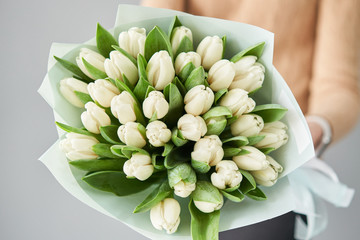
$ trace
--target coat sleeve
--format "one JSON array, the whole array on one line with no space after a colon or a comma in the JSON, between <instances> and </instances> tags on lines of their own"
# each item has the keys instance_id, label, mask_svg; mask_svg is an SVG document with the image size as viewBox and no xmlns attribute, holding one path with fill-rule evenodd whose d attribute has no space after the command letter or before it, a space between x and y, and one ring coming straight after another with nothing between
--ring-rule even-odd
<instances>
[{"instance_id":1,"label":"coat sleeve","mask_svg":"<svg viewBox=\"0 0 360 240\"><path fill-rule=\"evenodd\" d=\"M311 79L308 114L321 116L329 121L333 129L333 136L336 141L343 136L356 124L360 109L359 76L360 65L359 61L360 51L360 0L349 0L340 2L336 0L323 0L319 2L318 19L316 33L316 38L313 67L312 79Z\"/></svg>"}]
</instances>

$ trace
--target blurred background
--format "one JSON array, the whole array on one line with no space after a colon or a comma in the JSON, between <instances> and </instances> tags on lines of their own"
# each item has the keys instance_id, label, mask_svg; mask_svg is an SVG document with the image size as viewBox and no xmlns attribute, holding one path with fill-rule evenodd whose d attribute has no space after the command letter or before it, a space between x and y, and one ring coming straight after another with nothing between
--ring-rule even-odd
<instances>
[{"instance_id":1,"label":"blurred background","mask_svg":"<svg viewBox=\"0 0 360 240\"><path fill-rule=\"evenodd\" d=\"M94 37L97 21L107 28L112 28L115 20L118 3L138 4L139 1L124 0L120 1L72 0L0 0L0 26L1 31L0 46L1 85L0 90L1 113L0 122L1 129L0 142L2 156L0 167L0 240L45 239L60 240L85 239L91 240L106 239L146 239L120 222L108 217L85 205L64 190L41 162L37 160L57 139L53 116L50 108L37 92L46 73L48 54L52 42L71 43L80 43ZM314 239L319 240L339 239L343 238L354 239L360 235L358 224L360 209L360 184L358 173L360 166L360 123L345 140L335 144L324 154L324 159L336 170L341 181L356 190L355 196L349 208L341 209L328 205L329 222L327 230Z\"/></svg>"}]
</instances>

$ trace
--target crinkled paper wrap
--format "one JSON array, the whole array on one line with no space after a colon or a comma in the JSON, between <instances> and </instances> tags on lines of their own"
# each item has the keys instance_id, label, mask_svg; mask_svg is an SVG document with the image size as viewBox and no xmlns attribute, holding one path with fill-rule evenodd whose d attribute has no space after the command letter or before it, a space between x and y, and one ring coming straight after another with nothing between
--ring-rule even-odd
<instances>
[{"instance_id":1,"label":"crinkled paper wrap","mask_svg":"<svg viewBox=\"0 0 360 240\"><path fill-rule=\"evenodd\" d=\"M157 25L166 31L174 16L178 16L183 25L188 27L192 30L194 39L194 46L197 46L201 39L208 35L227 36L226 58L230 58L241 50L260 42L265 41L266 45L260 61L266 68L265 82L262 89L255 94L255 99L258 104L265 103L277 103L289 109L283 120L289 127L289 142L271 155L283 165L285 170L277 184L270 188L263 187L262 189L269 198L265 201L256 201L246 198L242 203L235 203L228 201L221 210L220 225L220 231L232 229L263 221L283 214L295 208L292 190L286 175L293 171L314 156L311 137L304 117L292 93L283 79L272 64L274 38L272 33L257 27L241 23L211 18L195 16L171 10L148 8L130 5L119 5L115 27L111 31L116 37L122 31L127 30L131 27L145 27L149 33L153 26ZM48 168L62 186L74 196L91 207L122 222L142 234L152 239L190 239L190 216L187 205L187 200L179 199L182 208L181 215L181 223L176 234L168 235L163 231L155 230L150 221L149 212L133 214L133 210L153 189L148 189L140 193L124 197L119 197L113 194L94 189L81 180L85 172L70 167L64 153L59 151L58 140L40 159ZM81 47L87 47L95 49L95 40L93 39L81 44L64 44L54 43L51 48L48 66L48 72L40 88L39 92L53 109L55 120L73 126L81 126L80 115L83 110L74 107L63 98L59 91L59 81L63 78L73 76L52 58L55 55L73 62L78 54ZM62 130L58 129L60 139L63 135Z\"/></svg>"}]
</instances>

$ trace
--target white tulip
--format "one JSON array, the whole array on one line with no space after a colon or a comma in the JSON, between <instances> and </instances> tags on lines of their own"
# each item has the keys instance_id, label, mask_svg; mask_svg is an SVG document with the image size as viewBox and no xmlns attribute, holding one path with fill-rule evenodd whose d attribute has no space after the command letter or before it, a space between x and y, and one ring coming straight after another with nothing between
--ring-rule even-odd
<instances>
[{"instance_id":1,"label":"white tulip","mask_svg":"<svg viewBox=\"0 0 360 240\"><path fill-rule=\"evenodd\" d=\"M146 70L149 82L154 88L158 90L162 90L166 87L165 86L172 82L175 76L175 72L171 57L167 51L159 51L154 54L150 59L147 66Z\"/></svg>"},{"instance_id":2,"label":"white tulip","mask_svg":"<svg viewBox=\"0 0 360 240\"><path fill-rule=\"evenodd\" d=\"M239 88L249 92L251 92L261 87L263 83L265 75L265 69L263 65L257 62L256 63L257 57L255 56L245 56L235 63L235 68L236 72L235 77L232 83L229 88L230 89Z\"/></svg>"},{"instance_id":3,"label":"white tulip","mask_svg":"<svg viewBox=\"0 0 360 240\"><path fill-rule=\"evenodd\" d=\"M188 114L191 114L197 116L206 113L211 107L214 101L214 94L212 90L208 87L206 87L203 85L199 85L190 89L186 94L184 98L185 110Z\"/></svg>"},{"instance_id":4,"label":"white tulip","mask_svg":"<svg viewBox=\"0 0 360 240\"><path fill-rule=\"evenodd\" d=\"M222 159L224 155L224 151L222 147L222 143L219 137L215 135L210 135L212 136L206 136L195 143L193 152L191 154L192 161L202 162L209 166L214 166L218 164Z\"/></svg>"},{"instance_id":5,"label":"white tulip","mask_svg":"<svg viewBox=\"0 0 360 240\"><path fill-rule=\"evenodd\" d=\"M236 120L236 121L231 124L231 132L233 136L243 136L247 137L254 136L258 135L263 128L264 127L264 123L263 119L259 115L253 114L246 114L239 116Z\"/></svg>"},{"instance_id":6,"label":"white tulip","mask_svg":"<svg viewBox=\"0 0 360 240\"><path fill-rule=\"evenodd\" d=\"M85 74L92 79L95 79L89 72L86 68L83 62L83 58L84 59L90 64L96 68L104 72L105 72L104 64L105 58L100 54L94 51L87 48L82 48L81 47L80 52L78 57L76 57L76 62L81 71Z\"/></svg>"},{"instance_id":7,"label":"white tulip","mask_svg":"<svg viewBox=\"0 0 360 240\"><path fill-rule=\"evenodd\" d=\"M266 159L266 155L260 151L256 148L251 146L245 146L240 148L249 152L249 153L243 155L235 156L234 155L233 160L237 165L240 169L251 171L254 171L266 169L269 165L269 161L267 160Z\"/></svg>"},{"instance_id":8,"label":"white tulip","mask_svg":"<svg viewBox=\"0 0 360 240\"><path fill-rule=\"evenodd\" d=\"M76 91L88 94L87 86L89 86L87 84L77 79L73 78L65 78L60 81L60 87L59 89L61 93L66 100L73 105L77 107L82 108L84 107L84 103L76 96L75 91Z\"/></svg>"},{"instance_id":9,"label":"white tulip","mask_svg":"<svg viewBox=\"0 0 360 240\"><path fill-rule=\"evenodd\" d=\"M214 64L221 59L222 59L223 51L223 43L221 38L217 36L212 36L214 37L207 36L200 42L197 48L196 52L201 56L202 62L202 66L203 66L205 70L209 70L212 66Z\"/></svg>"},{"instance_id":10,"label":"white tulip","mask_svg":"<svg viewBox=\"0 0 360 240\"><path fill-rule=\"evenodd\" d=\"M99 143L98 140L93 137L85 135L75 133L71 132L66 135L66 138L60 141L59 146L62 151L65 152L66 156L69 160L92 159L94 159L98 158L98 155L92 150L92 146L98 143Z\"/></svg>"},{"instance_id":11,"label":"white tulip","mask_svg":"<svg viewBox=\"0 0 360 240\"><path fill-rule=\"evenodd\" d=\"M235 162L228 160L222 160L216 165L215 172L211 174L211 181L214 186L220 189L233 188L239 185L242 180L242 176L240 172L239 173L238 168Z\"/></svg>"},{"instance_id":12,"label":"white tulip","mask_svg":"<svg viewBox=\"0 0 360 240\"><path fill-rule=\"evenodd\" d=\"M120 52L116 50L110 52L110 59L106 59L104 63L105 71L108 76L113 79L118 79L123 82L123 75L125 75L128 80L134 87L138 80L138 73L137 66L127 57Z\"/></svg>"},{"instance_id":13,"label":"white tulip","mask_svg":"<svg viewBox=\"0 0 360 240\"><path fill-rule=\"evenodd\" d=\"M136 104L136 102L132 96L131 95L131 94L124 90L121 94L114 97L113 98L111 102L111 111L113 115L117 118L121 124L125 124L129 122L133 122L136 121L136 116L134 108L134 104Z\"/></svg>"},{"instance_id":14,"label":"white tulip","mask_svg":"<svg viewBox=\"0 0 360 240\"><path fill-rule=\"evenodd\" d=\"M196 183L187 182L182 180L175 184L174 187L174 191L175 195L179 196L180 197L185 198L189 196L195 189L196 187Z\"/></svg>"},{"instance_id":15,"label":"white tulip","mask_svg":"<svg viewBox=\"0 0 360 240\"><path fill-rule=\"evenodd\" d=\"M146 128L146 136L149 141L150 144L155 147L160 147L165 145L171 138L171 131L167 128L166 124L160 121L153 121L148 124Z\"/></svg>"},{"instance_id":16,"label":"white tulip","mask_svg":"<svg viewBox=\"0 0 360 240\"><path fill-rule=\"evenodd\" d=\"M104 109L99 107L95 103L91 102L89 102L85 104L86 111L81 114L81 120L84 126L88 131L96 134L100 134L100 129L98 129L102 126L107 126L111 124L111 120L109 116L106 114Z\"/></svg>"},{"instance_id":17,"label":"white tulip","mask_svg":"<svg viewBox=\"0 0 360 240\"><path fill-rule=\"evenodd\" d=\"M90 83L89 83L87 88L90 95L93 100L97 102L102 106L107 108L111 106L111 101L116 95L120 94L120 92L117 87L113 85L110 81L103 79L99 79L94 82Z\"/></svg>"},{"instance_id":18,"label":"white tulip","mask_svg":"<svg viewBox=\"0 0 360 240\"><path fill-rule=\"evenodd\" d=\"M224 59L218 61L210 68L207 81L210 85L210 88L214 91L218 91L222 89L227 89L230 85L234 79L235 73L234 63L233 63L228 60Z\"/></svg>"},{"instance_id":19,"label":"white tulip","mask_svg":"<svg viewBox=\"0 0 360 240\"><path fill-rule=\"evenodd\" d=\"M144 55L144 49L146 37L146 29L143 28L133 27L128 30L129 31L124 31L119 34L119 46L126 51L135 58L136 58L139 53L143 55Z\"/></svg>"},{"instance_id":20,"label":"white tulip","mask_svg":"<svg viewBox=\"0 0 360 240\"><path fill-rule=\"evenodd\" d=\"M181 210L180 205L175 199L171 198L166 198L152 208L150 212L150 217L152 224L156 229L160 230L165 229L168 235L174 233L177 229L180 223L180 212Z\"/></svg>"},{"instance_id":21,"label":"white tulip","mask_svg":"<svg viewBox=\"0 0 360 240\"><path fill-rule=\"evenodd\" d=\"M117 133L121 141L127 145L127 146L131 146L135 147L140 148L144 147L146 144L145 136L143 136L139 129L139 123L133 122L128 122L125 124L120 126L118 129Z\"/></svg>"},{"instance_id":22,"label":"white tulip","mask_svg":"<svg viewBox=\"0 0 360 240\"><path fill-rule=\"evenodd\" d=\"M196 188L192 195L195 206L201 211L205 213L210 213L216 210L218 210L223 206L224 200L223 202L223 197L219 190L209 182L207 181L198 181L196 184Z\"/></svg>"},{"instance_id":23,"label":"white tulip","mask_svg":"<svg viewBox=\"0 0 360 240\"><path fill-rule=\"evenodd\" d=\"M189 28L182 26L178 26L180 27L176 27L173 29L172 36L171 40L172 50L174 54L176 53L178 49L180 44L184 37L188 37L191 42L193 42L193 39L191 30Z\"/></svg>"},{"instance_id":24,"label":"white tulip","mask_svg":"<svg viewBox=\"0 0 360 240\"><path fill-rule=\"evenodd\" d=\"M264 139L254 145L258 148L273 148L277 149L283 145L287 143L288 139L288 134L287 136L286 130L288 129L286 125L279 121L275 121L277 122L266 123L264 124L264 128L262 130L259 134L260 135L264 135L265 137Z\"/></svg>"},{"instance_id":25,"label":"white tulip","mask_svg":"<svg viewBox=\"0 0 360 240\"><path fill-rule=\"evenodd\" d=\"M269 161L270 165L266 169L262 170L254 171L250 172L254 178L256 182L257 183L264 186L270 186L274 185L277 181L279 173L281 173L283 171L283 167L277 162L272 158L270 156L266 156L266 159Z\"/></svg>"},{"instance_id":26,"label":"white tulip","mask_svg":"<svg viewBox=\"0 0 360 240\"><path fill-rule=\"evenodd\" d=\"M195 66L195 68L199 67L201 64L201 57L198 53L194 52L182 52L176 57L175 64L175 68L176 74L179 74L184 67L190 62Z\"/></svg>"},{"instance_id":27,"label":"white tulip","mask_svg":"<svg viewBox=\"0 0 360 240\"><path fill-rule=\"evenodd\" d=\"M219 104L222 106L228 107L234 116L239 116L243 114L244 113L248 113L252 111L255 107L255 102L252 98L248 97L248 93L245 91L241 89L232 89L222 97Z\"/></svg>"},{"instance_id":28,"label":"white tulip","mask_svg":"<svg viewBox=\"0 0 360 240\"><path fill-rule=\"evenodd\" d=\"M185 114L179 119L177 124L178 128L181 132L185 139L191 140L193 141L197 141L203 136L206 134L207 129L205 121L199 116L194 116L190 114Z\"/></svg>"},{"instance_id":29,"label":"white tulip","mask_svg":"<svg viewBox=\"0 0 360 240\"><path fill-rule=\"evenodd\" d=\"M154 167L153 167L151 159L149 155L138 153L134 153L131 158L124 163L123 170L127 177L134 177L141 181L143 181L147 179L151 176L154 171Z\"/></svg>"},{"instance_id":30,"label":"white tulip","mask_svg":"<svg viewBox=\"0 0 360 240\"><path fill-rule=\"evenodd\" d=\"M156 112L156 119L160 119L164 117L168 112L169 108L169 105L165 98L164 94L160 91L151 91L148 96L143 102L143 110L145 117L151 119L154 113Z\"/></svg>"}]
</instances>

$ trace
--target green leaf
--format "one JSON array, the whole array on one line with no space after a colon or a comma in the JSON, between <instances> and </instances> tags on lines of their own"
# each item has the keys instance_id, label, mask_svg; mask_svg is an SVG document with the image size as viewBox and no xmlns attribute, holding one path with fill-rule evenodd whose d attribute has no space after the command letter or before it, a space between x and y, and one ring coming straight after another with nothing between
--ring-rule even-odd
<instances>
[{"instance_id":1,"label":"green leaf","mask_svg":"<svg viewBox=\"0 0 360 240\"><path fill-rule=\"evenodd\" d=\"M86 130L80 128L72 127L62 123L56 122L56 125L63 130L67 132L72 132L76 133L93 137L97 139L98 141L103 142L104 142L104 139L100 136L102 135L92 133Z\"/></svg>"},{"instance_id":2,"label":"green leaf","mask_svg":"<svg viewBox=\"0 0 360 240\"><path fill-rule=\"evenodd\" d=\"M129 159L131 158L134 153L140 153L145 155L149 155L149 154L146 150L139 148L131 146L123 145L113 145L111 148L112 153L116 155L121 157L125 157Z\"/></svg>"},{"instance_id":3,"label":"green leaf","mask_svg":"<svg viewBox=\"0 0 360 240\"><path fill-rule=\"evenodd\" d=\"M187 36L184 36L180 43L178 48L175 54L174 58L175 60L177 56L182 52L189 52L194 50L193 43Z\"/></svg>"},{"instance_id":4,"label":"green leaf","mask_svg":"<svg viewBox=\"0 0 360 240\"><path fill-rule=\"evenodd\" d=\"M163 157L159 154L155 154L157 153L153 154L152 155L151 157L152 163L155 169L160 170L161 170L165 169L164 162L164 157Z\"/></svg>"},{"instance_id":5,"label":"green leaf","mask_svg":"<svg viewBox=\"0 0 360 240\"><path fill-rule=\"evenodd\" d=\"M149 82L141 76L137 84L134 89L134 93L137 98L141 102L143 102L145 98L146 93L149 85L150 86L151 86Z\"/></svg>"},{"instance_id":6,"label":"green leaf","mask_svg":"<svg viewBox=\"0 0 360 240\"><path fill-rule=\"evenodd\" d=\"M91 75L92 76L96 79L103 79L107 77L106 73L103 72L92 65L83 58L82 57L82 61L85 67Z\"/></svg>"},{"instance_id":7,"label":"green leaf","mask_svg":"<svg viewBox=\"0 0 360 240\"><path fill-rule=\"evenodd\" d=\"M262 117L264 121L264 123L267 123L277 121L279 120L286 114L287 110L287 109L278 104L266 104L262 105L259 105L255 107L251 113L257 114L258 115Z\"/></svg>"},{"instance_id":8,"label":"green leaf","mask_svg":"<svg viewBox=\"0 0 360 240\"><path fill-rule=\"evenodd\" d=\"M244 149L238 148L226 147L222 148L224 149L224 158L226 158L230 157L243 155L248 154L251 152Z\"/></svg>"},{"instance_id":9,"label":"green leaf","mask_svg":"<svg viewBox=\"0 0 360 240\"><path fill-rule=\"evenodd\" d=\"M70 161L69 164L81 170L92 172L99 171L108 171L112 170L117 171L122 171L124 163L126 159L120 158L113 158L111 159L96 159L76 160Z\"/></svg>"},{"instance_id":10,"label":"green leaf","mask_svg":"<svg viewBox=\"0 0 360 240\"><path fill-rule=\"evenodd\" d=\"M177 76L180 78L182 82L186 82L185 81L189 76L194 69L196 68L194 64L191 62L188 63L182 68L180 72Z\"/></svg>"},{"instance_id":11,"label":"green leaf","mask_svg":"<svg viewBox=\"0 0 360 240\"><path fill-rule=\"evenodd\" d=\"M219 135L223 132L227 125L227 121L225 117L223 116L219 117L215 117L215 119L209 119L209 121L206 121L207 126L207 130L206 134L207 136L214 135ZM208 123L212 121L210 120L215 120L215 122L213 123Z\"/></svg>"},{"instance_id":12,"label":"green leaf","mask_svg":"<svg viewBox=\"0 0 360 240\"><path fill-rule=\"evenodd\" d=\"M165 158L164 164L167 169L171 169L177 166L182 163L188 162L191 160L190 156L193 149L193 144L186 144L186 145L179 147L173 149Z\"/></svg>"},{"instance_id":13,"label":"green leaf","mask_svg":"<svg viewBox=\"0 0 360 240\"><path fill-rule=\"evenodd\" d=\"M145 97L146 99L151 91L155 91L156 90L153 86L149 85L147 88Z\"/></svg>"},{"instance_id":14,"label":"green leaf","mask_svg":"<svg viewBox=\"0 0 360 240\"><path fill-rule=\"evenodd\" d=\"M117 133L118 127L119 126L113 125L110 125L106 126L102 126L98 129L100 129L100 133L103 138L107 141L112 144L123 144L119 138Z\"/></svg>"},{"instance_id":15,"label":"green leaf","mask_svg":"<svg viewBox=\"0 0 360 240\"><path fill-rule=\"evenodd\" d=\"M149 33L146 38L145 43L145 58L148 62L150 58L151 58L153 54L162 50L167 50L171 58L173 58L172 48L168 37L164 31L156 25Z\"/></svg>"},{"instance_id":16,"label":"green leaf","mask_svg":"<svg viewBox=\"0 0 360 240\"><path fill-rule=\"evenodd\" d=\"M258 149L265 154L266 155L267 155L276 149L273 147L267 147L269 148L264 148Z\"/></svg>"},{"instance_id":17,"label":"green leaf","mask_svg":"<svg viewBox=\"0 0 360 240\"><path fill-rule=\"evenodd\" d=\"M227 38L225 34L222 38L223 46L223 50L222 57L223 59L225 54L226 48Z\"/></svg>"},{"instance_id":18,"label":"green leaf","mask_svg":"<svg viewBox=\"0 0 360 240\"><path fill-rule=\"evenodd\" d=\"M257 187L257 188L246 193L246 197L247 196L252 199L258 201L262 201L267 199L266 194L265 196L265 192L264 194L261 189Z\"/></svg>"},{"instance_id":19,"label":"green leaf","mask_svg":"<svg viewBox=\"0 0 360 240\"><path fill-rule=\"evenodd\" d=\"M96 38L97 47L99 51L105 58L109 58L109 55L112 50L113 50L112 46L114 45L118 45L117 41L115 39L111 33L110 33L105 29L98 23L97 25Z\"/></svg>"},{"instance_id":20,"label":"green leaf","mask_svg":"<svg viewBox=\"0 0 360 240\"><path fill-rule=\"evenodd\" d=\"M196 68L190 73L190 74L188 78L185 81L185 87L188 91L192 88L198 85L204 85L205 77L205 72L203 67L201 66Z\"/></svg>"},{"instance_id":21,"label":"green leaf","mask_svg":"<svg viewBox=\"0 0 360 240\"><path fill-rule=\"evenodd\" d=\"M172 37L172 33L174 29L174 28L182 26L182 24L178 18L179 17L175 16L169 27L168 33L169 37L170 40Z\"/></svg>"},{"instance_id":22,"label":"green leaf","mask_svg":"<svg viewBox=\"0 0 360 240\"><path fill-rule=\"evenodd\" d=\"M193 202L193 200L191 200L189 204L189 209L191 216L191 235L193 240L218 240L219 238L219 228L220 214L220 210L217 210L211 213L204 213L197 209L197 208Z\"/></svg>"},{"instance_id":23,"label":"green leaf","mask_svg":"<svg viewBox=\"0 0 360 240\"><path fill-rule=\"evenodd\" d=\"M137 59L137 65L138 69L139 77L143 77L146 81L147 80L147 76L146 71L147 64L146 60L142 54L138 54Z\"/></svg>"},{"instance_id":24,"label":"green leaf","mask_svg":"<svg viewBox=\"0 0 360 240\"><path fill-rule=\"evenodd\" d=\"M100 143L92 146L92 150L98 155L101 157L112 158L118 158L118 156L113 154L111 150L112 144Z\"/></svg>"},{"instance_id":25,"label":"green leaf","mask_svg":"<svg viewBox=\"0 0 360 240\"><path fill-rule=\"evenodd\" d=\"M175 146L179 147L185 145L188 141L188 140L184 138L180 130L176 128L174 130L173 128L172 135L172 141L175 145Z\"/></svg>"},{"instance_id":26,"label":"green leaf","mask_svg":"<svg viewBox=\"0 0 360 240\"><path fill-rule=\"evenodd\" d=\"M223 195L231 201L236 202L240 202L246 197L238 190L236 190L231 192L227 192L223 190L220 190Z\"/></svg>"},{"instance_id":27,"label":"green leaf","mask_svg":"<svg viewBox=\"0 0 360 240\"><path fill-rule=\"evenodd\" d=\"M90 95L82 92L76 91L74 91L75 94L83 104L86 104L88 102L93 102L93 100Z\"/></svg>"},{"instance_id":28,"label":"green leaf","mask_svg":"<svg viewBox=\"0 0 360 240\"><path fill-rule=\"evenodd\" d=\"M250 191L254 190L256 188L256 184L255 180L252 175L248 172L244 170L239 169L240 173L242 174L243 178L242 180L239 188L242 193L245 194L249 192Z\"/></svg>"},{"instance_id":29,"label":"green leaf","mask_svg":"<svg viewBox=\"0 0 360 240\"><path fill-rule=\"evenodd\" d=\"M133 91L134 87L130 82L126 76L125 74L122 74L123 81L130 90ZM136 86L136 83L135 84Z\"/></svg>"},{"instance_id":30,"label":"green leaf","mask_svg":"<svg viewBox=\"0 0 360 240\"><path fill-rule=\"evenodd\" d=\"M265 138L265 135L260 135L256 136L252 136L248 137L247 138L249 142L250 143L246 144L251 146L254 145L259 142Z\"/></svg>"},{"instance_id":31,"label":"green leaf","mask_svg":"<svg viewBox=\"0 0 360 240\"><path fill-rule=\"evenodd\" d=\"M216 105L218 102L221 98L222 97L229 91L226 89L223 89L219 90L219 91L215 93L215 99L214 101Z\"/></svg>"},{"instance_id":32,"label":"green leaf","mask_svg":"<svg viewBox=\"0 0 360 240\"><path fill-rule=\"evenodd\" d=\"M174 168L170 169L167 171L168 175L168 181L171 188L172 188L181 181L183 180L185 182L196 183L196 174L195 172L190 165L191 164L185 163L183 163L178 165Z\"/></svg>"},{"instance_id":33,"label":"green leaf","mask_svg":"<svg viewBox=\"0 0 360 240\"><path fill-rule=\"evenodd\" d=\"M89 184L91 186L97 189L102 191L111 192L119 196L126 196L132 194L137 193L149 187L156 182L157 178L152 177L144 181L141 181L137 179L128 179L125 173L121 171L101 171L99 172L92 173L82 178L82 180Z\"/></svg>"},{"instance_id":34,"label":"green leaf","mask_svg":"<svg viewBox=\"0 0 360 240\"><path fill-rule=\"evenodd\" d=\"M224 144L227 143L227 145L238 147L244 146L248 144L249 142L247 138L243 136L235 136L237 137L227 138L229 139L224 139L223 142Z\"/></svg>"},{"instance_id":35,"label":"green leaf","mask_svg":"<svg viewBox=\"0 0 360 240\"><path fill-rule=\"evenodd\" d=\"M191 165L196 172L201 173L207 173L210 169L211 168L207 163L193 159L191 159Z\"/></svg>"},{"instance_id":36,"label":"green leaf","mask_svg":"<svg viewBox=\"0 0 360 240\"><path fill-rule=\"evenodd\" d=\"M165 144L163 153L162 154L163 157L165 157L171 152L174 147L174 144L170 142L169 142Z\"/></svg>"},{"instance_id":37,"label":"green leaf","mask_svg":"<svg viewBox=\"0 0 360 240\"><path fill-rule=\"evenodd\" d=\"M165 181L145 198L143 202L142 202L137 206L133 212L134 213L136 213L145 212L149 210L167 197L171 195L173 191L170 187L167 180L165 180Z\"/></svg>"},{"instance_id":38,"label":"green leaf","mask_svg":"<svg viewBox=\"0 0 360 240\"><path fill-rule=\"evenodd\" d=\"M76 75L76 78L87 83L93 82L94 80L90 78L82 72L80 68L76 65L71 62L64 59L60 58L56 56L53 57L62 65L62 66Z\"/></svg>"},{"instance_id":39,"label":"green leaf","mask_svg":"<svg viewBox=\"0 0 360 240\"><path fill-rule=\"evenodd\" d=\"M236 62L240 60L243 56L252 55L256 56L259 59L261 56L262 55L265 44L265 42L261 42L257 44L256 44L245 49L240 52L233 57L232 57L230 61L235 63Z\"/></svg>"},{"instance_id":40,"label":"green leaf","mask_svg":"<svg viewBox=\"0 0 360 240\"><path fill-rule=\"evenodd\" d=\"M217 117L224 116L228 118L232 117L232 113L227 107L221 106L217 106L212 108L202 116L205 121L209 118L213 117Z\"/></svg>"},{"instance_id":41,"label":"green leaf","mask_svg":"<svg viewBox=\"0 0 360 240\"><path fill-rule=\"evenodd\" d=\"M112 45L111 47L116 50L118 51L126 57L136 66L137 66L137 60L131 55L126 51L118 46L116 45Z\"/></svg>"},{"instance_id":42,"label":"green leaf","mask_svg":"<svg viewBox=\"0 0 360 240\"><path fill-rule=\"evenodd\" d=\"M183 97L186 95L187 91L185 87L182 83L178 78L179 77L175 77L173 81L171 82L176 85L180 92Z\"/></svg>"},{"instance_id":43,"label":"green leaf","mask_svg":"<svg viewBox=\"0 0 360 240\"><path fill-rule=\"evenodd\" d=\"M165 87L164 92L165 97L169 104L169 109L167 114L164 118L164 121L170 129L176 126L178 120L183 114L184 109L184 105L183 98L179 90L175 84L171 83Z\"/></svg>"},{"instance_id":44,"label":"green leaf","mask_svg":"<svg viewBox=\"0 0 360 240\"><path fill-rule=\"evenodd\" d=\"M140 106L136 103L134 103L134 110L136 118L136 120L139 124L143 125L147 125L146 121Z\"/></svg>"},{"instance_id":45,"label":"green leaf","mask_svg":"<svg viewBox=\"0 0 360 240\"><path fill-rule=\"evenodd\" d=\"M234 116L227 119L227 126L229 126L233 123L238 119L238 116Z\"/></svg>"}]
</instances>

